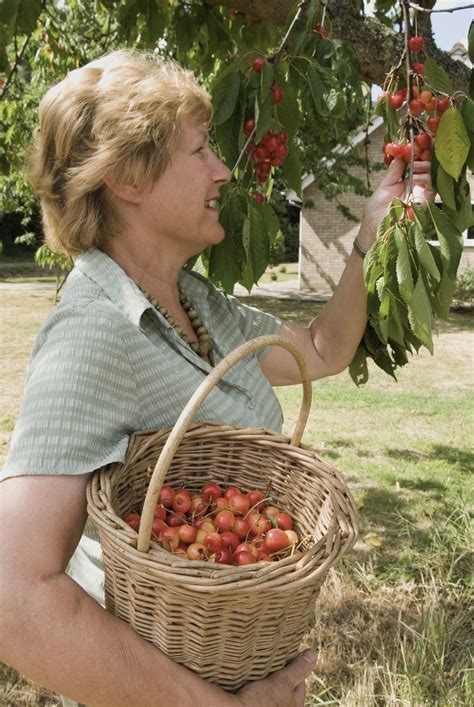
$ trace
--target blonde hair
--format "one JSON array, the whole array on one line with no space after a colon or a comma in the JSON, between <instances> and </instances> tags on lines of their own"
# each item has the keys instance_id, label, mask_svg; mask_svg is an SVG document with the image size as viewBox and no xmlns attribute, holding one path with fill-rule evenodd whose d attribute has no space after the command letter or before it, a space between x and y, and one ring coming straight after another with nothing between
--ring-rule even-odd
<instances>
[{"instance_id":1,"label":"blonde hair","mask_svg":"<svg viewBox=\"0 0 474 707\"><path fill-rule=\"evenodd\" d=\"M50 89L42 99L39 109L39 126L31 159L29 173L31 183L39 195L43 216L46 243L55 251L73 255L93 247L100 247L108 238L120 232L121 224L113 208L104 179L108 175L116 175L122 184L130 184L140 189L151 187L166 167L172 142L178 132L183 119L190 118L208 125L213 114L209 96L197 82L193 74L173 61L164 61L153 55L124 50L113 52L69 73L64 80Z\"/></svg>"}]
</instances>

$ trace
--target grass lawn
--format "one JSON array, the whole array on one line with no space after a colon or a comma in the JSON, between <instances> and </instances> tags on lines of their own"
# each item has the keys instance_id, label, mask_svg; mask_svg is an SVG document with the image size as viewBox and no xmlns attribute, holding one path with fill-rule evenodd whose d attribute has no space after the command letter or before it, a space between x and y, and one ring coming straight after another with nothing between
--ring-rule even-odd
<instances>
[{"instance_id":1,"label":"grass lawn","mask_svg":"<svg viewBox=\"0 0 474 707\"><path fill-rule=\"evenodd\" d=\"M472 379L474 314L452 314L447 322L440 323L433 357L424 351L407 365L396 383L373 366L367 386L357 390L347 374L314 383L313 405L303 442L316 448L344 474L360 508L360 537L352 554L330 572L318 602L314 623L304 642L315 646L318 653L318 667L308 684L306 705L339 705L365 707L384 705L468 705L474 703L472 663L472 604L469 587L472 570L472 482L473 456L471 443L473 426ZM0 397L0 462L4 457L19 407L28 357L36 334L53 302L54 290L3 290L0 295L2 382ZM11 669L3 667L0 705L58 705L56 697L30 684ZM244 301L295 322L306 323L315 313L315 303L248 297ZM297 418L301 394L298 387L277 389L285 414L285 431L290 434Z\"/></svg>"}]
</instances>

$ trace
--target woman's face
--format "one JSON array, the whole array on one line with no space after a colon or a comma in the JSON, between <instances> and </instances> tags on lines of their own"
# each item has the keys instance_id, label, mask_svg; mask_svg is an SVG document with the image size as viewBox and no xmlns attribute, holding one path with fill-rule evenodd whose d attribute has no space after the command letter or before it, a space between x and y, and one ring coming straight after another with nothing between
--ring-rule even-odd
<instances>
[{"instance_id":1,"label":"woman's face","mask_svg":"<svg viewBox=\"0 0 474 707\"><path fill-rule=\"evenodd\" d=\"M183 122L176 145L166 169L149 192L142 194L141 213L148 231L168 241L167 246L178 249L188 256L199 253L210 245L219 243L224 238L224 231L218 220L219 216L219 206L218 202L220 189L230 178L230 171L217 157L208 145L208 132L204 125L188 120Z\"/></svg>"}]
</instances>

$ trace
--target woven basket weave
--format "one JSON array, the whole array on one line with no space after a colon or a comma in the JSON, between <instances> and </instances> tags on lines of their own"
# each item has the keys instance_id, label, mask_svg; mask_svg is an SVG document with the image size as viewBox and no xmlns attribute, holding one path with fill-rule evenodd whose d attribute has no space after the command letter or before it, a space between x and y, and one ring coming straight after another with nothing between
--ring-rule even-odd
<instances>
[{"instance_id":1,"label":"woven basket weave","mask_svg":"<svg viewBox=\"0 0 474 707\"><path fill-rule=\"evenodd\" d=\"M311 402L311 385L304 361L294 344L278 336L264 336L243 344L221 361L196 391L173 428L132 434L124 463L110 464L94 473L87 490L88 511L99 532L104 559L106 608L171 657L224 689L234 691L250 680L259 679L282 667L298 653L298 647L314 615L316 598L329 568L354 545L357 533L356 506L343 478L311 449L300 444ZM303 555L274 562L237 567L181 559L150 540L153 514L162 484L198 490L209 479L223 485L234 484L245 490L257 489L272 497L272 503L292 514L299 537L305 538ZM231 366L250 353L273 344L291 351L301 371L304 396L295 432L291 439L262 428L244 428L214 423L192 424L192 419L203 400ZM120 518L144 504L139 536Z\"/></svg>"}]
</instances>

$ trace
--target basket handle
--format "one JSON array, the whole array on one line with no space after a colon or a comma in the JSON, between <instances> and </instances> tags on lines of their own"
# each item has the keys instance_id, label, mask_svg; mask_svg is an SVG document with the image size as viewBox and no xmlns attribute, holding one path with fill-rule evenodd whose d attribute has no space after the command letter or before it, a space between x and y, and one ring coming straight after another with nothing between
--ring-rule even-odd
<instances>
[{"instance_id":1,"label":"basket handle","mask_svg":"<svg viewBox=\"0 0 474 707\"><path fill-rule=\"evenodd\" d=\"M269 346L280 346L289 351L295 359L300 371L303 388L303 398L295 430L290 443L298 447L305 428L311 404L312 388L308 370L304 359L298 348L290 341L278 335L265 335L246 342L229 353L211 372L196 390L178 418L161 452L152 475L143 506L137 546L138 551L147 552L150 546L151 531L155 509L158 501L160 491L176 450L189 427L198 409L214 387L231 367L251 353Z\"/></svg>"}]
</instances>

